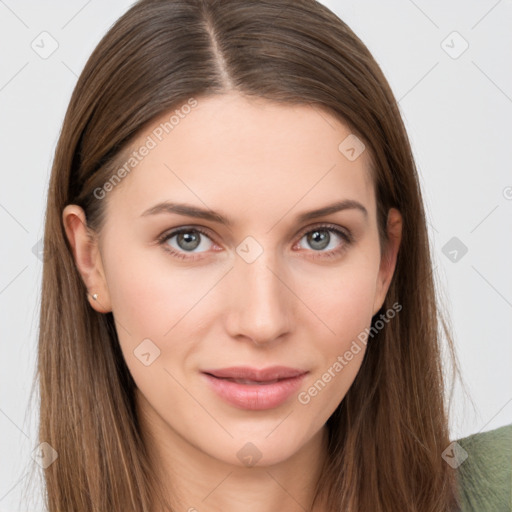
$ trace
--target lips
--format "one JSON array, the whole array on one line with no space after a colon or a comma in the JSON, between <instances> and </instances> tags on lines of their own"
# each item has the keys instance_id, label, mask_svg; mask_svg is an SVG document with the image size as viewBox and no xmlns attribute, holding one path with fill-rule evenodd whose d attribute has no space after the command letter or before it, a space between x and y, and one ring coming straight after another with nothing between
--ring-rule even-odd
<instances>
[{"instance_id":1,"label":"lips","mask_svg":"<svg viewBox=\"0 0 512 512\"><path fill-rule=\"evenodd\" d=\"M280 366L276 366L260 370L248 367L235 367L220 369L203 370L202 373L208 385L212 391L229 404L238 408L252 410L272 409L285 403L299 388L303 379L308 372L303 370Z\"/></svg>"}]
</instances>

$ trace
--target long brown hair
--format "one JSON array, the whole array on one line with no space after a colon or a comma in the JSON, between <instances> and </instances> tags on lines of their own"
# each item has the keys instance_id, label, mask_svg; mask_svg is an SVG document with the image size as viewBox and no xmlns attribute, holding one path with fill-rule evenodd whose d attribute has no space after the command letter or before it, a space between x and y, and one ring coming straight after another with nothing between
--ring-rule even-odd
<instances>
[{"instance_id":1,"label":"long brown hair","mask_svg":"<svg viewBox=\"0 0 512 512\"><path fill-rule=\"evenodd\" d=\"M46 253L43 272L37 374L40 388L40 442L46 442L58 452L58 459L43 471L48 511L151 511L165 502L143 441L134 405L134 383L120 350L112 314L100 314L91 308L61 220L64 206L75 203L84 209L91 232L99 232L103 226L106 200L99 200L93 192L111 177L130 142L150 121L190 100L231 91L287 104L308 105L336 116L364 141L371 155L381 241L386 244L386 217L391 206L401 211L404 223L396 270L382 309L374 318L398 302L403 310L369 341L361 369L341 404L328 420L329 456L316 495L325 497L329 511L441 512L456 510L457 486L455 474L440 454L450 444L441 341L446 338L453 375L459 372L451 336L436 301L426 220L415 163L397 103L386 80L369 51L347 25L322 4L312 0L140 0L114 24L94 50L76 84L57 145L49 187L44 238Z\"/></svg>"}]
</instances>

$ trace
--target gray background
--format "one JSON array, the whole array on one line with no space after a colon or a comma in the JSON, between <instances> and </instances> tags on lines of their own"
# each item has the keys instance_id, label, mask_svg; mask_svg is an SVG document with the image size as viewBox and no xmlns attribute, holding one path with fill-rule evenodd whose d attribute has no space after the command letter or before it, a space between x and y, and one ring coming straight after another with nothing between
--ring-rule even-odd
<instances>
[{"instance_id":1,"label":"gray background","mask_svg":"<svg viewBox=\"0 0 512 512\"><path fill-rule=\"evenodd\" d=\"M512 305L512 127L512 0L463 1L360 0L356 1L324 1L336 12L368 46L388 78L399 103L412 143L420 174L428 214L436 278L451 318L459 358L471 401L466 398L456 384L449 425L453 439L512 423L511 343ZM19 510L41 510L40 505L19 504L33 450L37 445L37 402L30 409L28 399L34 372L42 264L36 252L42 235L46 192L54 149L71 92L88 56L113 22L132 4L128 1L70 0L37 1L0 0L0 130L1 152L0 225L2 231L0 289L0 512ZM59 47L47 57L53 43Z\"/></svg>"}]
</instances>

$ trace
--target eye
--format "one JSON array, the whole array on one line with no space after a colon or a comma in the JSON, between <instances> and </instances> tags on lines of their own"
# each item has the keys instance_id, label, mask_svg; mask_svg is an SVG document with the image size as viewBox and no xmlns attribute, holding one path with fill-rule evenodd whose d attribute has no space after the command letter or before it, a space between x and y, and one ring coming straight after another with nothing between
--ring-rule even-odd
<instances>
[{"instance_id":1,"label":"eye","mask_svg":"<svg viewBox=\"0 0 512 512\"><path fill-rule=\"evenodd\" d=\"M198 228L183 227L163 235L157 240L163 246L165 250L169 251L173 256L184 259L197 259L193 256L190 256L196 249L201 248L206 250L197 252L208 252L208 243L205 244L203 239L205 238L212 242L212 241L206 232ZM175 238L174 245L167 242L170 241Z\"/></svg>"},{"instance_id":2,"label":"eye","mask_svg":"<svg viewBox=\"0 0 512 512\"><path fill-rule=\"evenodd\" d=\"M335 257L348 248L348 247L353 241L352 236L349 232L345 232L336 226L332 225L320 225L302 234L301 240L305 239L307 244L312 248L314 253L319 253L312 256L314 258L320 257L327 258ZM335 242L337 238L339 242ZM343 241L340 244L339 240Z\"/></svg>"},{"instance_id":3,"label":"eye","mask_svg":"<svg viewBox=\"0 0 512 512\"><path fill-rule=\"evenodd\" d=\"M158 238L158 243L173 256L185 260L193 261L202 257L201 254L207 252L215 245L210 236L205 230L197 227L182 227L169 232L165 233ZM300 248L312 253L311 258L331 258L337 256L347 249L349 245L354 241L349 231L345 232L335 225L328 225L321 225L302 233L299 242L305 239L307 243L312 249L302 247Z\"/></svg>"}]
</instances>

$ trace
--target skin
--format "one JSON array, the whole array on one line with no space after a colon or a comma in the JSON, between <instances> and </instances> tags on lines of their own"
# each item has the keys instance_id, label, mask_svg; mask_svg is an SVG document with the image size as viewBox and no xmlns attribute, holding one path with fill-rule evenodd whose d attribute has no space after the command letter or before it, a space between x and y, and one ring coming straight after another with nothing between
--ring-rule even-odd
<instances>
[{"instance_id":1,"label":"skin","mask_svg":"<svg viewBox=\"0 0 512 512\"><path fill-rule=\"evenodd\" d=\"M389 244L381 250L378 237L375 192L370 176L368 150L351 162L337 148L351 131L335 117L308 106L290 106L232 94L198 99L198 104L103 200L108 202L105 230L90 240L83 211L77 205L67 205L62 216L78 269L90 293L98 293L97 301L89 296L90 306L101 313L113 311L123 355L137 385L136 399L144 436L153 459L171 495L179 500L179 510L216 511L308 511L326 452L326 422L346 394L359 371L365 347L306 405L299 402L295 393L280 407L261 411L242 410L223 401L204 383L200 369L245 365L262 368L277 364L310 370L299 391L307 391L351 345L383 304L395 267L403 223L399 211L391 209L388 216ZM208 220L166 213L141 217L145 210L164 200L187 203L219 212L233 221L230 227ZM322 207L342 199L358 200L368 213L351 208L301 223L296 220L297 214ZM207 230L198 247L191 249L176 236L159 245L158 236L182 226ZM331 242L324 248L306 235L326 222L354 235L350 245L332 231L321 231ZM248 235L255 239L264 252L250 264L235 251ZM148 337L161 352L149 366L143 365L133 352ZM236 454L250 441L262 456L255 466L249 468ZM138 149L167 114L142 132L132 147ZM165 250L165 244L184 254L189 259L178 259ZM331 259L324 255L342 249Z\"/></svg>"}]
</instances>

